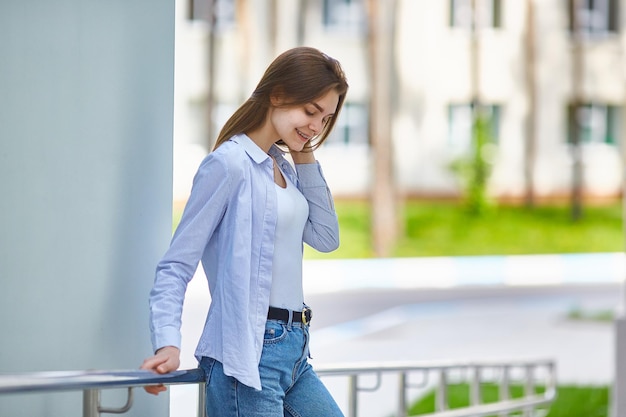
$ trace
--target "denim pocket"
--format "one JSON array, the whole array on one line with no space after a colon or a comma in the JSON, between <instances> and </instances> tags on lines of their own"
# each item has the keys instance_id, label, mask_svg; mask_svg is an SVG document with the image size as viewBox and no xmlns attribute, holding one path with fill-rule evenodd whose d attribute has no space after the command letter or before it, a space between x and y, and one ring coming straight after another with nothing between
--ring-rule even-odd
<instances>
[{"instance_id":1,"label":"denim pocket","mask_svg":"<svg viewBox=\"0 0 626 417\"><path fill-rule=\"evenodd\" d=\"M202 370L203 370L204 374L204 380L208 383L214 366L216 362L216 360L212 358L206 357L202 357L199 365Z\"/></svg>"},{"instance_id":2,"label":"denim pocket","mask_svg":"<svg viewBox=\"0 0 626 417\"><path fill-rule=\"evenodd\" d=\"M280 341L286 337L287 332L286 325L275 321L268 321L266 324L264 336L264 344L276 343Z\"/></svg>"}]
</instances>

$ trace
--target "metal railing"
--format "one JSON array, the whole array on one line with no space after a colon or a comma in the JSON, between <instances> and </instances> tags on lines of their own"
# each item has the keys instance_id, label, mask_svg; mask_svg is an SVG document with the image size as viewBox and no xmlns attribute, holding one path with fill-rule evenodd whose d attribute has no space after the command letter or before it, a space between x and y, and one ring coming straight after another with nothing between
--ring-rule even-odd
<instances>
[{"instance_id":1,"label":"metal railing","mask_svg":"<svg viewBox=\"0 0 626 417\"><path fill-rule=\"evenodd\" d=\"M76 371L28 373L7 375L0 374L0 394L31 393L68 391L83 391L83 417L100 417L102 413L117 414L122 414L131 409L133 402L133 388L149 385L164 384L168 385L185 384L199 384L200 393L204 394L204 372L200 369L192 369L190 370L181 370L161 375L150 371L140 370L114 371ZM105 407L101 405L101 390L113 388L128 388L128 397L125 405L119 408ZM201 395L198 407L198 416L204 416L204 395Z\"/></svg>"},{"instance_id":2,"label":"metal railing","mask_svg":"<svg viewBox=\"0 0 626 417\"><path fill-rule=\"evenodd\" d=\"M348 417L356 417L358 412L358 393L363 392L371 392L380 389L383 373L393 373L397 375L397 400L396 417L406 417L408 412L409 391L423 394L431 390L435 391L435 413L420 414L420 417L476 417L497 415L501 417L508 417L512 412L521 411L524 417L532 417L538 407L550 404L556 397L556 366L553 360L518 360L516 361L484 362L389 362L362 364L355 366L351 364L341 365L330 365L315 369L319 376L343 375L348 377ZM469 386L469 407L450 409L449 398L449 386L464 382ZM497 385L499 398L497 402L483 403L482 388L487 382ZM514 383L521 384L524 388L522 397L512 398L510 389ZM374 386L364 387L359 384L359 379L372 374L376 380ZM541 385L542 393L536 393L537 385ZM414 381L419 377L419 382Z\"/></svg>"},{"instance_id":3,"label":"metal railing","mask_svg":"<svg viewBox=\"0 0 626 417\"><path fill-rule=\"evenodd\" d=\"M556 396L556 371L554 362L550 360L530 361L486 362L392 362L353 364L339 364L317 367L316 371L320 377L341 376L348 378L348 417L357 417L359 393L375 391L381 387L382 374L395 373L398 377L397 417L406 417L408 393L412 390L418 394L434 388L436 395L436 412L421 417L475 417L496 415L504 417L515 411L522 411L525 417L532 417L538 406L544 406L552 402ZM203 372L199 369L177 371L163 375L141 370L121 371L103 371L47 372L4 375L0 374L0 394L66 391L83 390L83 417L99 417L104 413L123 414L132 407L133 399L132 388L141 386L159 384L173 385L178 384L199 384L198 417L205 417ZM463 408L449 409L448 386L467 380L470 388L470 406ZM126 404L119 408L110 408L101 406L101 389L128 388L128 398ZM486 382L496 383L499 388L499 401L488 403L482 402L481 387ZM519 398L511 398L510 387L513 381L524 385L524 396ZM372 387L359 386L359 378L369 376L376 377L376 384ZM536 394L537 382L542 382L542 393ZM421 381L413 382L418 375Z\"/></svg>"}]
</instances>

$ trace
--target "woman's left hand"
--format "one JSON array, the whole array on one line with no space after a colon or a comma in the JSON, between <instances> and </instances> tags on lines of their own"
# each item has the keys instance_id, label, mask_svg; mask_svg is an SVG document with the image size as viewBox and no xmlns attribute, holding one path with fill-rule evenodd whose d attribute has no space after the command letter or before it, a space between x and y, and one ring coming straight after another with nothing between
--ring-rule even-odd
<instances>
[{"instance_id":1,"label":"woman's left hand","mask_svg":"<svg viewBox=\"0 0 626 417\"><path fill-rule=\"evenodd\" d=\"M303 151L296 151L289 149L292 159L295 164L310 164L316 162L314 154L312 148L308 147L309 143L308 142Z\"/></svg>"}]
</instances>

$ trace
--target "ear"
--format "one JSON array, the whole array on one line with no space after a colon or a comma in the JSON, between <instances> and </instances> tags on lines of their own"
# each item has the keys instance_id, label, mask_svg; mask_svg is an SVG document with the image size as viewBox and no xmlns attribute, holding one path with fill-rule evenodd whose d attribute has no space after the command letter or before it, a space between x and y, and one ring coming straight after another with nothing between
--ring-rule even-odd
<instances>
[{"instance_id":1,"label":"ear","mask_svg":"<svg viewBox=\"0 0 626 417\"><path fill-rule=\"evenodd\" d=\"M270 102L273 107L280 107L281 103L282 103L282 99L275 95L271 95L270 98Z\"/></svg>"},{"instance_id":2,"label":"ear","mask_svg":"<svg viewBox=\"0 0 626 417\"><path fill-rule=\"evenodd\" d=\"M273 107L279 107L283 105L284 103L284 93L281 88L278 87L274 89L270 95L270 102Z\"/></svg>"}]
</instances>

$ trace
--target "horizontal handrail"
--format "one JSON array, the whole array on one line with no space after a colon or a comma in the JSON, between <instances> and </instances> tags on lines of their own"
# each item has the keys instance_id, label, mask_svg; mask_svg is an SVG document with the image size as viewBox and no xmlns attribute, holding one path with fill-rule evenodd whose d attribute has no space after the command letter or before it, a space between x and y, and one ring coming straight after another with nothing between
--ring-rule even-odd
<instances>
[{"instance_id":1,"label":"horizontal handrail","mask_svg":"<svg viewBox=\"0 0 626 417\"><path fill-rule=\"evenodd\" d=\"M8 374L0 374L0 394L33 392L134 387L157 384L190 384L204 382L202 369L197 369L180 370L165 374L159 374L146 370L94 371L61 371ZM329 364L314 367L318 375L355 375L370 372L392 372L447 369L452 369L480 367L522 367L527 365L542 366L554 366L554 360L528 360L464 362L454 361L396 362L374 362Z\"/></svg>"},{"instance_id":2,"label":"horizontal handrail","mask_svg":"<svg viewBox=\"0 0 626 417\"><path fill-rule=\"evenodd\" d=\"M158 374L151 371L140 370L102 371L97 370L89 371L36 372L32 373L10 374L0 374L0 394L66 391L91 389L122 388L161 384L191 384L204 382L203 370L199 369L180 370L165 374Z\"/></svg>"},{"instance_id":3,"label":"horizontal handrail","mask_svg":"<svg viewBox=\"0 0 626 417\"><path fill-rule=\"evenodd\" d=\"M328 364L314 367L317 375L346 375L367 373L367 371L376 372L391 372L450 369L471 368L522 367L531 365L549 367L554 366L554 360L548 359L519 359L515 360L483 361L397 361L372 362L344 363Z\"/></svg>"},{"instance_id":4,"label":"horizontal handrail","mask_svg":"<svg viewBox=\"0 0 626 417\"><path fill-rule=\"evenodd\" d=\"M556 395L555 364L553 360L540 359L535 360L483 361L425 361L341 363L324 365L315 367L316 373L321 376L343 376L349 378L349 416L357 416L357 392L362 391L372 391L373 389L359 387L357 377L374 373L378 379L376 390L380 384L380 374L385 373L396 373L400 375L398 415L404 417L406 410L406 390L412 387L406 380L408 374L416 372L437 372L444 382L448 372L462 370L475 371L481 369L507 369L522 368L528 371L538 368L546 368L548 372L545 389L542 395L535 395L527 391L524 398L514 399L502 399L497 403L481 404L475 402L468 408L451 410L441 409L427 416L440 417L448 417L487 416L495 413L526 409L551 403ZM176 371L166 374L159 374L145 370L36 372L16 374L0 374L0 394L46 392L84 390L84 417L98 416L104 412L122 413L132 405L132 393L130 389L134 387L159 384L171 385L178 384L204 384L204 373L200 368ZM129 388L129 399L127 405L116 410L100 407L98 389ZM445 385L438 389L445 407L446 390ZM201 391L198 415L203 415L203 396ZM529 372L525 379L533 386L533 378ZM480 384L480 375L472 384Z\"/></svg>"}]
</instances>

